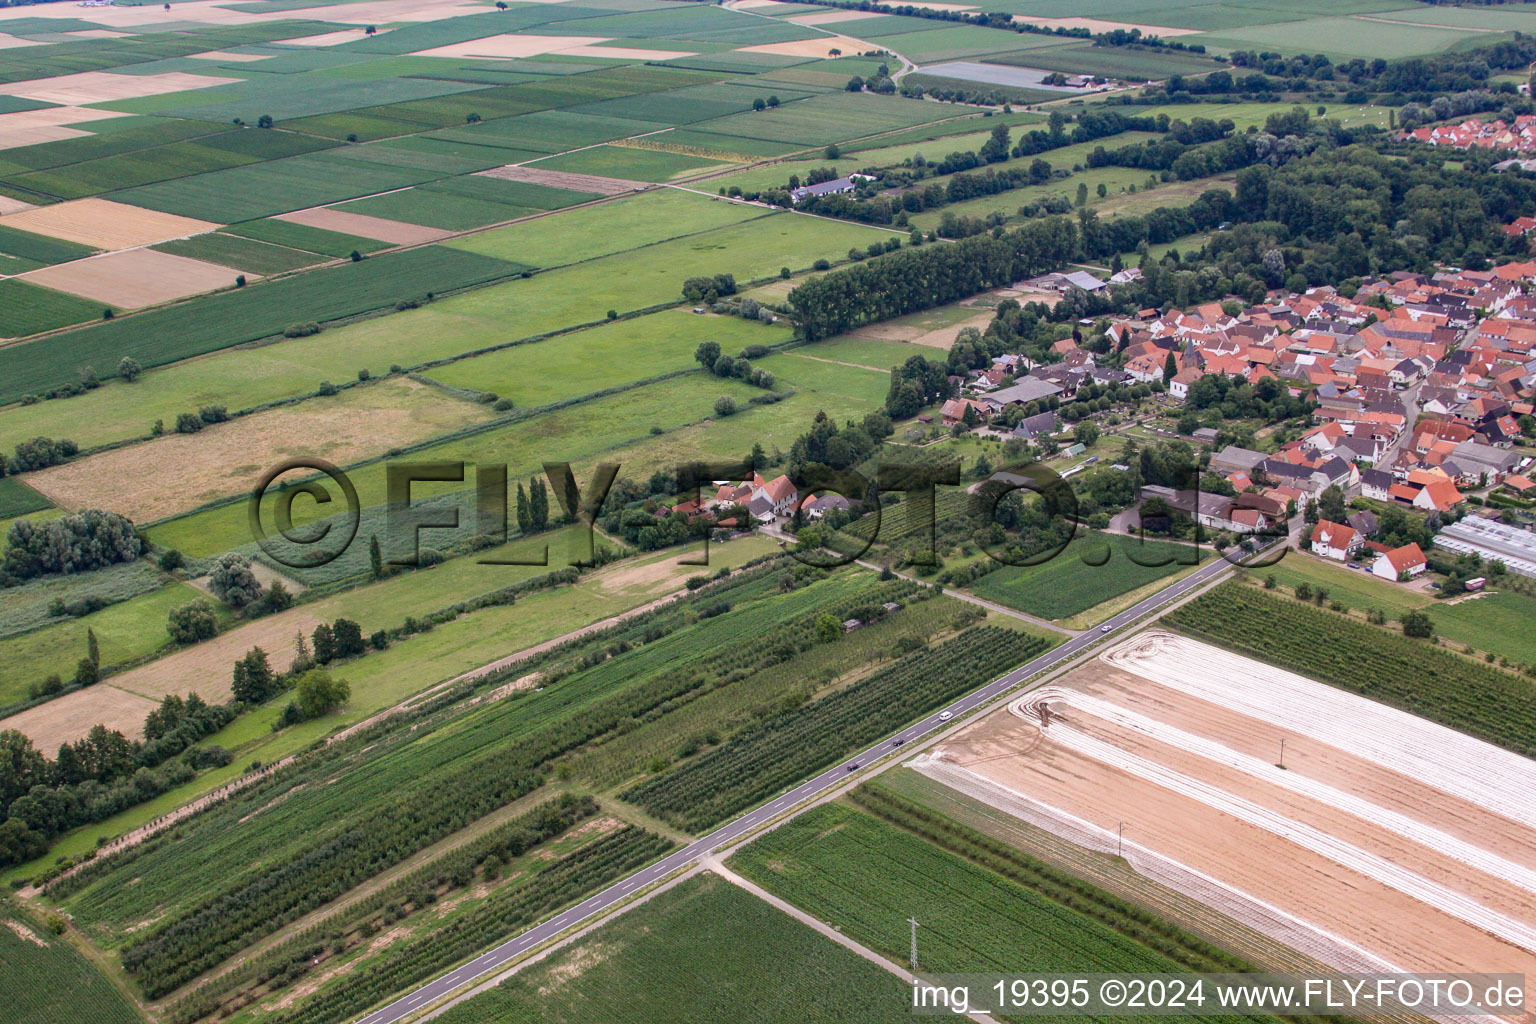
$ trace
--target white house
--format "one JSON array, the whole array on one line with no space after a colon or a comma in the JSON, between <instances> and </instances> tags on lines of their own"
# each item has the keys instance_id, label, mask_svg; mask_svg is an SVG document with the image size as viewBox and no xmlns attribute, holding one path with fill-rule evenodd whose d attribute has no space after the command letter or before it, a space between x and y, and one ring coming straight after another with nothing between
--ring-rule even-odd
<instances>
[{"instance_id":1,"label":"white house","mask_svg":"<svg viewBox=\"0 0 1536 1024\"><path fill-rule=\"evenodd\" d=\"M1412 543L1378 554L1370 569L1373 575L1391 581L1416 577L1425 571L1427 564L1426 556L1416 543Z\"/></svg>"},{"instance_id":2,"label":"white house","mask_svg":"<svg viewBox=\"0 0 1536 1024\"><path fill-rule=\"evenodd\" d=\"M1358 531L1346 525L1323 520L1316 524L1310 538L1310 549L1315 554L1338 561L1346 561L1360 548L1363 542Z\"/></svg>"}]
</instances>

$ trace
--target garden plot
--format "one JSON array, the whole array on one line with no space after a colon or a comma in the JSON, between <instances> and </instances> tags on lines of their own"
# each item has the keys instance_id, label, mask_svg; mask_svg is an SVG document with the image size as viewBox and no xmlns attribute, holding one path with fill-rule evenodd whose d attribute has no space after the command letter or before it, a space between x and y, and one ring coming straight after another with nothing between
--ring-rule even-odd
<instances>
[{"instance_id":1,"label":"garden plot","mask_svg":"<svg viewBox=\"0 0 1536 1024\"><path fill-rule=\"evenodd\" d=\"M541 185L579 192L594 193L600 195L617 195L627 192L638 191L651 187L646 182L559 171L524 165L509 165L477 173L482 176Z\"/></svg>"},{"instance_id":2,"label":"garden plot","mask_svg":"<svg viewBox=\"0 0 1536 1024\"><path fill-rule=\"evenodd\" d=\"M1184 638L1153 631L1119 645L1089 664L966 729L912 767L965 793L1091 849L1113 852L1123 823L1125 859L1143 875L1173 886L1335 968L1357 971L1446 970L1532 972L1536 958L1536 762L1356 695Z\"/></svg>"},{"instance_id":3,"label":"garden plot","mask_svg":"<svg viewBox=\"0 0 1536 1024\"><path fill-rule=\"evenodd\" d=\"M69 106L77 106L138 98L239 83L244 79L180 72L168 72L150 75L128 75L94 71L15 83L0 87L0 93Z\"/></svg>"},{"instance_id":4,"label":"garden plot","mask_svg":"<svg viewBox=\"0 0 1536 1024\"><path fill-rule=\"evenodd\" d=\"M235 285L236 272L226 267L143 248L117 252L42 268L19 276L23 280L125 309L134 309Z\"/></svg>"},{"instance_id":5,"label":"garden plot","mask_svg":"<svg viewBox=\"0 0 1536 1024\"><path fill-rule=\"evenodd\" d=\"M406 245L426 243L450 235L450 231L323 207L318 207L277 215L273 219L339 233L373 239L398 245Z\"/></svg>"},{"instance_id":6,"label":"garden plot","mask_svg":"<svg viewBox=\"0 0 1536 1024\"><path fill-rule=\"evenodd\" d=\"M0 225L98 248L112 250L152 244L214 230L219 224L135 207L98 198L86 198L31 209L0 217Z\"/></svg>"},{"instance_id":7,"label":"garden plot","mask_svg":"<svg viewBox=\"0 0 1536 1024\"><path fill-rule=\"evenodd\" d=\"M493 415L486 407L449 398L433 388L408 380L392 380L236 419L190 435L172 434L144 444L115 449L32 474L29 484L63 508L95 507L116 511L142 524L181 513L215 499L249 491L263 472L288 456L305 455L345 465L488 419Z\"/></svg>"}]
</instances>

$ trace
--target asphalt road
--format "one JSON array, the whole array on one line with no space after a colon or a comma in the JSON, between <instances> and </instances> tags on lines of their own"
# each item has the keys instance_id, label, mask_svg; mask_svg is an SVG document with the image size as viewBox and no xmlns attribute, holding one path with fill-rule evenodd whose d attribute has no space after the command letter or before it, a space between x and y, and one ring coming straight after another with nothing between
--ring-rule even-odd
<instances>
[{"instance_id":1,"label":"asphalt road","mask_svg":"<svg viewBox=\"0 0 1536 1024\"><path fill-rule=\"evenodd\" d=\"M820 774L774 800L751 811L556 916L491 949L474 960L361 1019L360 1024L389 1024L521 956L524 952L601 913L643 887L688 866L732 840L779 816L785 809L845 782L852 773L901 746L951 725L953 721L1033 676L1073 658L1088 646L1229 571L1233 567L1224 557L1216 560L1107 620L1100 627L1084 632L1010 672Z\"/></svg>"}]
</instances>

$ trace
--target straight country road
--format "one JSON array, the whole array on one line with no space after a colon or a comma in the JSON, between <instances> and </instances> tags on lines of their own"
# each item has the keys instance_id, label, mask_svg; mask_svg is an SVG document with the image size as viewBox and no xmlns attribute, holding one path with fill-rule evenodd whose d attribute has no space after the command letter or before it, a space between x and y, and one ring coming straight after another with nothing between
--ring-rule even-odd
<instances>
[{"instance_id":1,"label":"straight country road","mask_svg":"<svg viewBox=\"0 0 1536 1024\"><path fill-rule=\"evenodd\" d=\"M1026 663L832 767L771 802L758 807L555 916L485 952L481 956L360 1019L359 1024L393 1024L471 982L480 979L571 928L588 921L630 898L636 892L692 865L736 839L776 819L790 809L846 782L861 769L898 748L952 725L955 721L1040 673L1072 659L1092 645L1149 614L1230 572L1234 564L1220 557L1107 620L1099 628L1074 635L1059 646Z\"/></svg>"}]
</instances>

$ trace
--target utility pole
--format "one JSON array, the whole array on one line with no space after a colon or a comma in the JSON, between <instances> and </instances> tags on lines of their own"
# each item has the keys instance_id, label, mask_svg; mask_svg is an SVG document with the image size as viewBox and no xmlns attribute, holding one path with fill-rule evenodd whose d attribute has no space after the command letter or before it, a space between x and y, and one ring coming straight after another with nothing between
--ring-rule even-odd
<instances>
[{"instance_id":1,"label":"utility pole","mask_svg":"<svg viewBox=\"0 0 1536 1024\"><path fill-rule=\"evenodd\" d=\"M1117 858L1121 858L1123 850L1123 831L1125 826L1125 822L1120 822L1117 827Z\"/></svg>"},{"instance_id":2,"label":"utility pole","mask_svg":"<svg viewBox=\"0 0 1536 1024\"><path fill-rule=\"evenodd\" d=\"M909 918L908 921L911 927L910 965L911 969L914 973L918 970L917 931L919 924L914 918Z\"/></svg>"},{"instance_id":3,"label":"utility pole","mask_svg":"<svg viewBox=\"0 0 1536 1024\"><path fill-rule=\"evenodd\" d=\"M1280 759L1278 767L1285 769L1285 747L1286 741L1283 736L1280 741Z\"/></svg>"}]
</instances>

